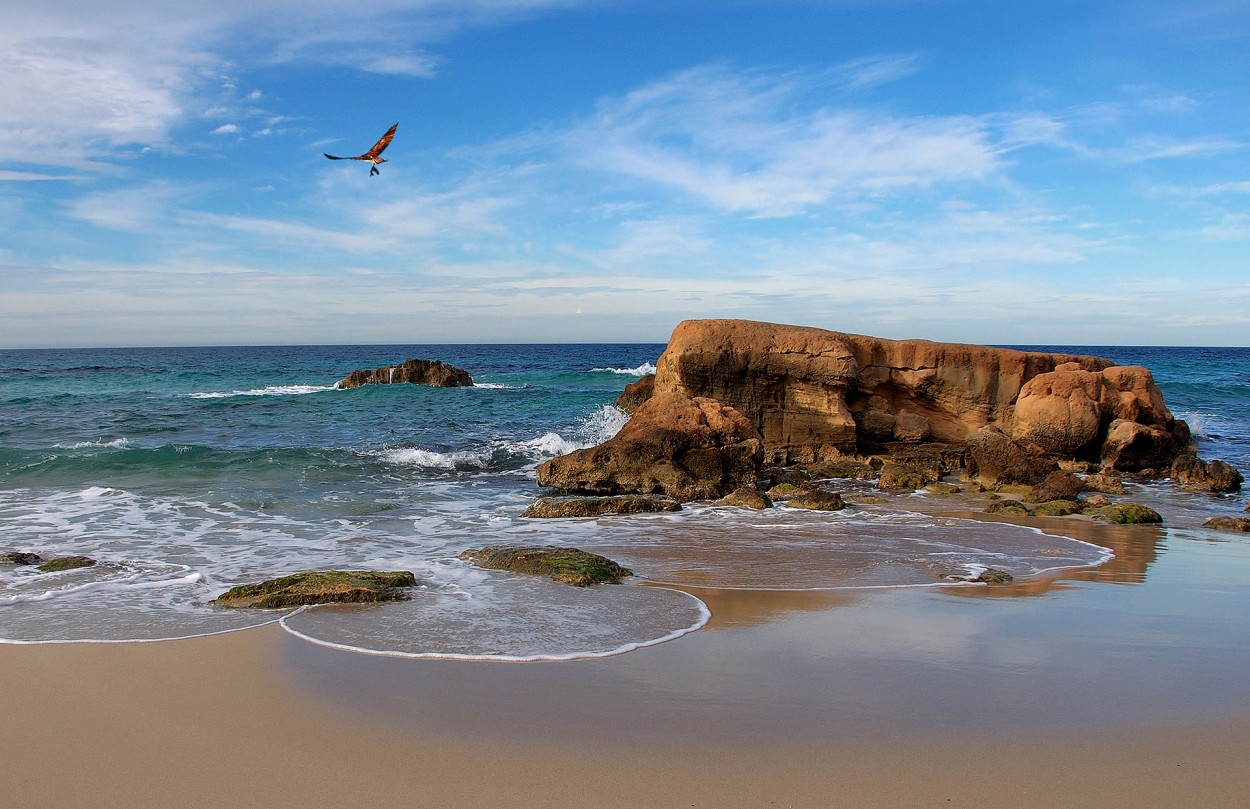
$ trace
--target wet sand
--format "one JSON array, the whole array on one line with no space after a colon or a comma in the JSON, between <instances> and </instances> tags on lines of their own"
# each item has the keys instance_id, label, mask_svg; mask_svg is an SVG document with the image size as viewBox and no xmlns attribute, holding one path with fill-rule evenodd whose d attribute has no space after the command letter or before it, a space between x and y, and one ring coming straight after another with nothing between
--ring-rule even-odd
<instances>
[{"instance_id":1,"label":"wet sand","mask_svg":"<svg viewBox=\"0 0 1250 809\"><path fill-rule=\"evenodd\" d=\"M1031 523L1113 546L1118 558L1100 569L1010 586L819 592L698 591L714 612L709 627L679 640L608 659L536 664L468 663L371 657L314 646L270 627L208 638L126 645L0 646L5 771L0 803L5 807L335 806L386 803L419 806L929 807L938 805L1048 807L1240 807L1250 790L1244 759L1250 750L1250 587L1250 544L1240 538L1044 521Z\"/></svg>"}]
</instances>

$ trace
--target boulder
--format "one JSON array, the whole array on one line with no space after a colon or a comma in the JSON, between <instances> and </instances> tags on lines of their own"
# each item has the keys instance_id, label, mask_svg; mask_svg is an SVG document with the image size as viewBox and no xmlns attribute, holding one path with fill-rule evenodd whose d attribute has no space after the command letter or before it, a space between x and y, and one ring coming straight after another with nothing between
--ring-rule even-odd
<instances>
[{"instance_id":1,"label":"boulder","mask_svg":"<svg viewBox=\"0 0 1250 809\"><path fill-rule=\"evenodd\" d=\"M1057 500L1077 501L1079 494L1085 490L1085 483L1073 473L1061 471L1056 471L1051 473L1040 483L1033 487L1025 498L1028 502L1037 503L1044 503Z\"/></svg>"},{"instance_id":2,"label":"boulder","mask_svg":"<svg viewBox=\"0 0 1250 809\"><path fill-rule=\"evenodd\" d=\"M1176 458L1171 467L1170 477L1185 486L1199 488L1216 493L1226 493L1239 491L1243 482L1243 477L1237 469L1219 459L1205 462L1193 454L1185 454Z\"/></svg>"},{"instance_id":3,"label":"boulder","mask_svg":"<svg viewBox=\"0 0 1250 809\"><path fill-rule=\"evenodd\" d=\"M914 467L895 464L886 464L881 471L877 483L878 488L897 491L912 491L923 488L935 481L934 477L925 471Z\"/></svg>"},{"instance_id":4,"label":"boulder","mask_svg":"<svg viewBox=\"0 0 1250 809\"><path fill-rule=\"evenodd\" d=\"M645 402L653 396L655 387L655 374L649 374L634 382L629 384L619 396L616 401L616 407L628 414L632 414Z\"/></svg>"},{"instance_id":5,"label":"boulder","mask_svg":"<svg viewBox=\"0 0 1250 809\"><path fill-rule=\"evenodd\" d=\"M1082 513L1095 519L1120 524L1158 524L1163 522L1162 518L1156 511L1144 505L1133 503L1122 503L1095 508L1085 508Z\"/></svg>"},{"instance_id":6,"label":"boulder","mask_svg":"<svg viewBox=\"0 0 1250 809\"><path fill-rule=\"evenodd\" d=\"M1081 505L1076 501L1064 499L1058 499L1039 503L1032 509L1034 516L1047 516L1058 517L1069 516L1081 512Z\"/></svg>"},{"instance_id":7,"label":"boulder","mask_svg":"<svg viewBox=\"0 0 1250 809\"><path fill-rule=\"evenodd\" d=\"M703 397L691 398L679 393L658 393L640 407L615 437L600 445L551 459L537 467L538 484L572 493L597 494L665 494L680 501L720 498L740 486L754 486L763 460L763 446L755 427L733 408Z\"/></svg>"},{"instance_id":8,"label":"boulder","mask_svg":"<svg viewBox=\"0 0 1250 809\"><path fill-rule=\"evenodd\" d=\"M1111 470L1132 472L1154 468L1169 468L1174 458L1186 447L1179 444L1177 437L1172 431L1123 419L1118 419L1111 422L1101 448L1101 459L1104 470Z\"/></svg>"},{"instance_id":9,"label":"boulder","mask_svg":"<svg viewBox=\"0 0 1250 809\"><path fill-rule=\"evenodd\" d=\"M1032 510L1022 503L1015 500L1004 500L993 502L984 509L984 513L995 514L1005 514L1021 516L1030 516L1033 514Z\"/></svg>"},{"instance_id":10,"label":"boulder","mask_svg":"<svg viewBox=\"0 0 1250 809\"><path fill-rule=\"evenodd\" d=\"M1013 440L995 426L985 426L968 440L968 474L990 487L1006 485L1036 485L1058 467L1053 459L1035 454Z\"/></svg>"},{"instance_id":11,"label":"boulder","mask_svg":"<svg viewBox=\"0 0 1250 809\"><path fill-rule=\"evenodd\" d=\"M38 565L44 562L43 558L39 555L34 553L17 551L10 551L8 552L0 553L0 563L10 564L23 566Z\"/></svg>"},{"instance_id":12,"label":"boulder","mask_svg":"<svg viewBox=\"0 0 1250 809\"><path fill-rule=\"evenodd\" d=\"M773 503L770 497L753 486L742 486L717 501L714 505L728 506L761 510L773 507Z\"/></svg>"},{"instance_id":13,"label":"boulder","mask_svg":"<svg viewBox=\"0 0 1250 809\"><path fill-rule=\"evenodd\" d=\"M57 557L38 565L37 569L41 572L57 572L88 567L95 566L97 561L85 556L76 555L76 556Z\"/></svg>"},{"instance_id":14,"label":"boulder","mask_svg":"<svg viewBox=\"0 0 1250 809\"><path fill-rule=\"evenodd\" d=\"M1126 490L1121 480L1114 476L1106 474L1095 474L1084 477L1084 485L1086 490L1096 492L1108 494L1124 494Z\"/></svg>"},{"instance_id":15,"label":"boulder","mask_svg":"<svg viewBox=\"0 0 1250 809\"><path fill-rule=\"evenodd\" d=\"M844 509L846 505L839 493L834 492L814 487L809 487L794 494L787 502L788 507L820 511L836 511Z\"/></svg>"},{"instance_id":16,"label":"boulder","mask_svg":"<svg viewBox=\"0 0 1250 809\"><path fill-rule=\"evenodd\" d=\"M1216 530L1242 532L1250 532L1250 518L1221 516L1208 519L1202 525L1201 527Z\"/></svg>"},{"instance_id":17,"label":"boulder","mask_svg":"<svg viewBox=\"0 0 1250 809\"><path fill-rule=\"evenodd\" d=\"M327 603L363 603L408 600L410 596L409 589L417 583L412 572L346 571L307 571L264 581L260 583L236 586L209 603L222 607L268 609Z\"/></svg>"},{"instance_id":18,"label":"boulder","mask_svg":"<svg viewBox=\"0 0 1250 809\"><path fill-rule=\"evenodd\" d=\"M682 507L677 501L667 497L648 495L617 495L604 497L541 497L528 507L520 516L528 518L563 518L679 511Z\"/></svg>"},{"instance_id":19,"label":"boulder","mask_svg":"<svg viewBox=\"0 0 1250 809\"><path fill-rule=\"evenodd\" d=\"M457 367L435 360L412 359L398 365L386 366L371 370L366 369L353 371L335 386L341 389L347 389L372 384L397 384L404 383L426 385L440 387L466 387L474 384L468 372Z\"/></svg>"},{"instance_id":20,"label":"boulder","mask_svg":"<svg viewBox=\"0 0 1250 809\"><path fill-rule=\"evenodd\" d=\"M586 586L603 583L619 583L622 579L633 575L632 571L605 557L575 548L490 546L480 549L463 551L458 558L472 562L480 567L548 577L558 582L575 586Z\"/></svg>"}]
</instances>

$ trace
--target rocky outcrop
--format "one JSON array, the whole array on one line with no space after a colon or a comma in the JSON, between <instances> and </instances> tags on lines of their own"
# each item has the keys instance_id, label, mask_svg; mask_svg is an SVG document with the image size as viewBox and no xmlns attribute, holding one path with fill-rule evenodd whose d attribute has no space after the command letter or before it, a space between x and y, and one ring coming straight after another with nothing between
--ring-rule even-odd
<instances>
[{"instance_id":1,"label":"rocky outcrop","mask_svg":"<svg viewBox=\"0 0 1250 809\"><path fill-rule=\"evenodd\" d=\"M209 603L222 607L268 609L327 603L365 603L406 600L411 597L409 591L416 583L414 574L405 571L391 572L363 571L307 571L269 580L256 584L242 585L229 590Z\"/></svg>"},{"instance_id":2,"label":"rocky outcrop","mask_svg":"<svg viewBox=\"0 0 1250 809\"><path fill-rule=\"evenodd\" d=\"M718 498L743 485L754 485L763 459L763 444L755 427L733 408L704 397L691 398L679 393L657 394L641 406L615 437L597 446L550 459L537 468L537 484L572 493L603 495L620 494L664 494L681 501Z\"/></svg>"},{"instance_id":3,"label":"rocky outcrop","mask_svg":"<svg viewBox=\"0 0 1250 809\"><path fill-rule=\"evenodd\" d=\"M655 378L654 374L648 374L637 381L629 384L619 396L616 401L616 406L627 414L633 414L640 406L654 395L654 386Z\"/></svg>"},{"instance_id":4,"label":"rocky outcrop","mask_svg":"<svg viewBox=\"0 0 1250 809\"><path fill-rule=\"evenodd\" d=\"M1171 467L1170 475L1176 481L1186 486L1204 489L1211 492L1228 493L1239 491L1243 482L1243 477L1237 469L1222 461L1216 460L1205 462L1195 455L1185 454L1175 459Z\"/></svg>"},{"instance_id":5,"label":"rocky outcrop","mask_svg":"<svg viewBox=\"0 0 1250 809\"><path fill-rule=\"evenodd\" d=\"M437 360L411 359L399 365L387 366L371 370L356 370L335 385L342 390L372 384L395 384L404 383L426 385L440 387L466 387L474 384L468 372L464 370Z\"/></svg>"},{"instance_id":6,"label":"rocky outcrop","mask_svg":"<svg viewBox=\"0 0 1250 809\"><path fill-rule=\"evenodd\" d=\"M463 551L458 558L472 562L480 567L548 577L557 582L577 586L587 586L603 583L618 583L625 578L633 575L632 571L605 557L575 548L490 546L480 549Z\"/></svg>"},{"instance_id":7,"label":"rocky outcrop","mask_svg":"<svg viewBox=\"0 0 1250 809\"><path fill-rule=\"evenodd\" d=\"M524 518L559 518L590 517L678 511L682 508L677 501L667 497L652 495L618 495L605 497L540 497L521 514Z\"/></svg>"},{"instance_id":8,"label":"rocky outcrop","mask_svg":"<svg viewBox=\"0 0 1250 809\"><path fill-rule=\"evenodd\" d=\"M761 433L767 463L813 463L840 457L887 452L893 455L908 446L939 444L966 448L968 457L959 460L986 484L1037 484L1062 461L1125 471L1167 467L1189 443L1188 429L1168 411L1148 369L1118 366L1097 357L909 340L896 341L810 328L733 320L704 320L679 323L656 367L655 396L674 393L717 400L742 413Z\"/></svg>"}]
</instances>

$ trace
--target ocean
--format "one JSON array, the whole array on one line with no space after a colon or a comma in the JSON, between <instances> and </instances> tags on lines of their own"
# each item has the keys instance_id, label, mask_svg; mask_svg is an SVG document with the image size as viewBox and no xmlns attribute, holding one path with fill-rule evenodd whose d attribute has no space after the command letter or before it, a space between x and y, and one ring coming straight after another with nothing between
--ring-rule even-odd
<instances>
[{"instance_id":1,"label":"ocean","mask_svg":"<svg viewBox=\"0 0 1250 809\"><path fill-rule=\"evenodd\" d=\"M233 631L274 621L310 642L372 654L493 660L557 660L617 654L696 631L710 618L705 604L679 587L803 589L928 587L993 566L1024 578L1105 563L1110 550L1024 527L934 515L921 494L827 514L780 508L755 513L698 502L668 514L569 520L532 520L519 515L541 492L533 470L545 459L611 438L628 418L612 404L625 385L652 371L665 346L650 344L139 348L0 351L0 549L96 558L96 567L41 575L29 567L0 564L0 642L19 643L152 641ZM1052 347L1046 350L1093 354L1151 369L1172 412L1190 423L1202 458L1223 458L1250 476L1250 348ZM305 569L411 570L420 581L410 602L254 612L218 608L208 603L227 588ZM602 553L636 571L627 584L582 589L476 568L456 558L460 551L492 544L566 545ZM352 371L415 359L439 359L468 370L477 385L465 389L386 384L339 391L334 383ZM1164 511L1170 529L1198 533L1205 516L1242 513L1246 497L1185 492L1161 482L1134 487L1133 496ZM844 492L867 484L840 480Z\"/></svg>"}]
</instances>

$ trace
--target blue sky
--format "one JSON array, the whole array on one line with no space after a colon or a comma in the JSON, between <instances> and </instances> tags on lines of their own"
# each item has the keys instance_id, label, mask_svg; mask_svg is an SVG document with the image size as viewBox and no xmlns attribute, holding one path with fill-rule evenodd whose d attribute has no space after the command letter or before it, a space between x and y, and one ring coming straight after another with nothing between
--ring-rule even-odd
<instances>
[{"instance_id":1,"label":"blue sky","mask_svg":"<svg viewBox=\"0 0 1250 809\"><path fill-rule=\"evenodd\" d=\"M387 0L6 0L0 35L0 347L326 343L663 341L683 318L740 317L890 337L1001 344L1250 344L1250 0L989 2L985 0L843 1ZM363 152L396 120L400 129L376 178L365 164L321 157Z\"/></svg>"}]
</instances>

